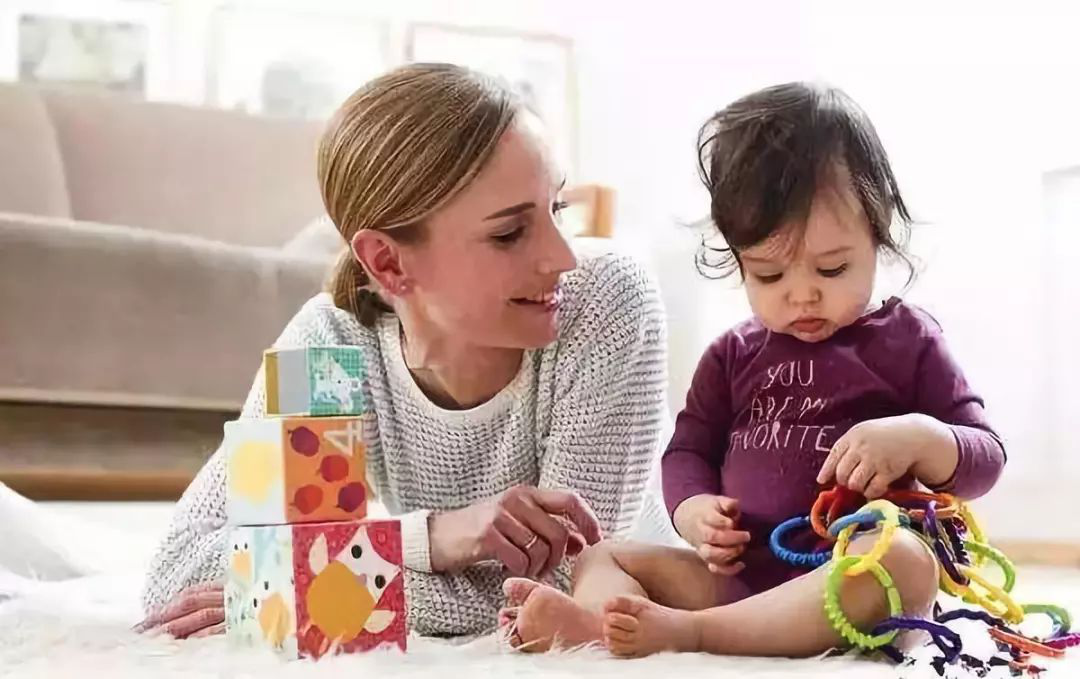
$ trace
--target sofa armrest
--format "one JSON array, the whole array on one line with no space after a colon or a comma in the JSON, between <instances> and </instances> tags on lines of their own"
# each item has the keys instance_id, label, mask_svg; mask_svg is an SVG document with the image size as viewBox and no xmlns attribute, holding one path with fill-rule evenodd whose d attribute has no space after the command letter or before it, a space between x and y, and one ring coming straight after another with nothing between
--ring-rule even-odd
<instances>
[{"instance_id":1,"label":"sofa armrest","mask_svg":"<svg viewBox=\"0 0 1080 679\"><path fill-rule=\"evenodd\" d=\"M291 256L274 249L229 245L192 237L133 228L0 212L0 388L0 400L231 410L240 409L265 348L270 346L294 312L320 288L328 264L323 260Z\"/></svg>"}]
</instances>

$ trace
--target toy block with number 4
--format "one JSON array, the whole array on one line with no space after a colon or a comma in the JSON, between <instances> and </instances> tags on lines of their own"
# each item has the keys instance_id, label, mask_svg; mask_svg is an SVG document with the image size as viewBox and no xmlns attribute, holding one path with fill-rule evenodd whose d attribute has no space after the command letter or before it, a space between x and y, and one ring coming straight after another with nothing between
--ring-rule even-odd
<instances>
[{"instance_id":1,"label":"toy block with number 4","mask_svg":"<svg viewBox=\"0 0 1080 679\"><path fill-rule=\"evenodd\" d=\"M367 512L366 460L362 417L320 418L242 419L226 423L224 441L226 461L226 515L231 525L260 525L364 519Z\"/></svg>"}]
</instances>

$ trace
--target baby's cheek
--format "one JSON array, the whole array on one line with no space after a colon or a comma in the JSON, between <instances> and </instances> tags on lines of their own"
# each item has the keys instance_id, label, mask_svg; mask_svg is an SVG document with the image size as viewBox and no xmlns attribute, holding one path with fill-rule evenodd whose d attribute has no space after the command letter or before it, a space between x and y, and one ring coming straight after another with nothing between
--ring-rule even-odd
<instances>
[{"instance_id":1,"label":"baby's cheek","mask_svg":"<svg viewBox=\"0 0 1080 679\"><path fill-rule=\"evenodd\" d=\"M834 320L839 327L843 327L852 324L857 320L866 312L869 301L869 293L862 295L847 295L842 300L836 313Z\"/></svg>"},{"instance_id":2,"label":"baby's cheek","mask_svg":"<svg viewBox=\"0 0 1080 679\"><path fill-rule=\"evenodd\" d=\"M748 299L753 313L758 320L770 330L776 332L783 332L787 326L784 320L782 301L780 295L774 293L770 294L768 287L746 282Z\"/></svg>"}]
</instances>

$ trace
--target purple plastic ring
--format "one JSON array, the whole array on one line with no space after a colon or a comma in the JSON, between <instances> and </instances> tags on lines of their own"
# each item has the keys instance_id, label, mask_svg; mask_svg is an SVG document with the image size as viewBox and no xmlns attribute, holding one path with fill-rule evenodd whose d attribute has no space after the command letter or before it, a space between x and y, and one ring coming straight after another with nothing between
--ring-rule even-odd
<instances>
[{"instance_id":1,"label":"purple plastic ring","mask_svg":"<svg viewBox=\"0 0 1080 679\"><path fill-rule=\"evenodd\" d=\"M925 510L924 529L933 546L934 552L949 578L954 582L962 586L968 585L970 581L960 573L948 549L943 540L937 522L936 503L933 499L926 503Z\"/></svg>"},{"instance_id":2,"label":"purple plastic ring","mask_svg":"<svg viewBox=\"0 0 1080 679\"><path fill-rule=\"evenodd\" d=\"M893 630L920 630L929 633L932 641L942 653L947 663L953 663L963 649L960 635L941 624L920 618L894 617L886 620L874 627L871 634L875 636Z\"/></svg>"},{"instance_id":3,"label":"purple plastic ring","mask_svg":"<svg viewBox=\"0 0 1080 679\"><path fill-rule=\"evenodd\" d=\"M965 619L979 621L983 622L988 625L994 627L1007 631L1012 631L1004 622L994 617L985 611L966 609L956 609L936 616L937 623L944 623L959 619Z\"/></svg>"},{"instance_id":4,"label":"purple plastic ring","mask_svg":"<svg viewBox=\"0 0 1080 679\"><path fill-rule=\"evenodd\" d=\"M1080 645L1080 633L1072 633L1060 636L1055 638L1040 642L1049 647L1062 650L1068 648Z\"/></svg>"},{"instance_id":5,"label":"purple plastic ring","mask_svg":"<svg viewBox=\"0 0 1080 679\"><path fill-rule=\"evenodd\" d=\"M971 565L970 559L962 538L961 533L956 524L955 520L951 520L943 523L944 530L949 539L956 562L965 565Z\"/></svg>"}]
</instances>

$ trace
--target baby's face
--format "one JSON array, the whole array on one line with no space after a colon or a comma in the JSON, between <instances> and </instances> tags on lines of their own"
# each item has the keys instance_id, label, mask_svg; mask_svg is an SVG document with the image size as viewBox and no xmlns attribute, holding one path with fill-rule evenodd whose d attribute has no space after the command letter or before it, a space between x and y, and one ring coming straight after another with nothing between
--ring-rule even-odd
<instances>
[{"instance_id":1,"label":"baby's face","mask_svg":"<svg viewBox=\"0 0 1080 679\"><path fill-rule=\"evenodd\" d=\"M842 190L827 186L821 187L815 196L805 222L795 220L786 224L771 239L738 251L743 267L746 287L752 310L765 326L775 332L788 334L807 342L818 342L828 339L839 329L854 322L866 311L872 293L877 261L870 225L843 172Z\"/></svg>"}]
</instances>

